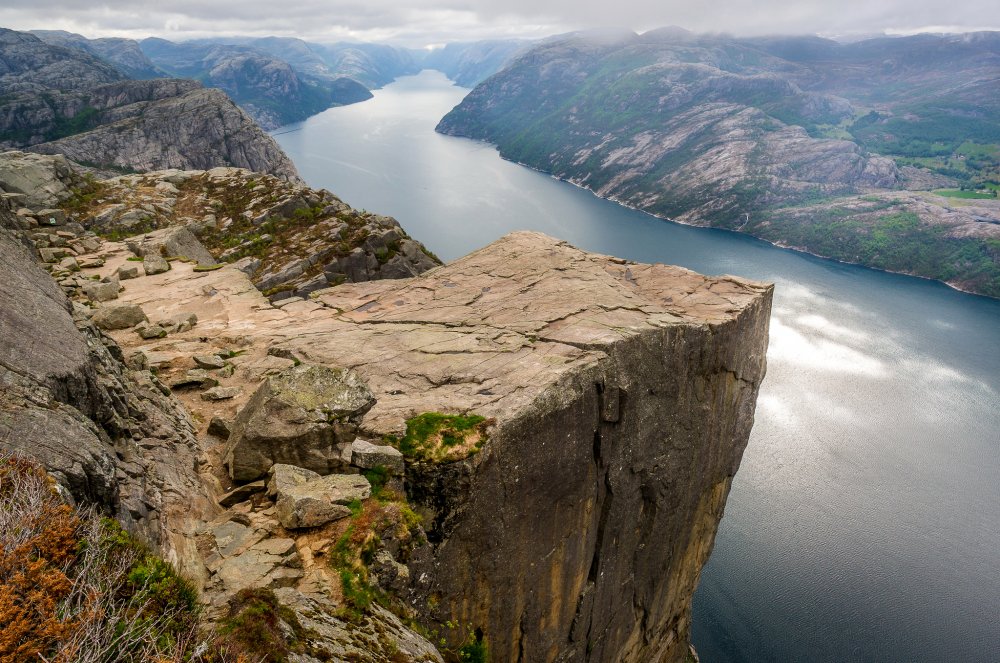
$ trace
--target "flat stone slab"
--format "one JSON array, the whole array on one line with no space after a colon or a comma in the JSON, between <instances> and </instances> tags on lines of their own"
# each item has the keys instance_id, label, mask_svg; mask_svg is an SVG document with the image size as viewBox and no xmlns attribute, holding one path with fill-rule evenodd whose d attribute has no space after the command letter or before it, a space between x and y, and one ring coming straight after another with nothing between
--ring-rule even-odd
<instances>
[{"instance_id":1,"label":"flat stone slab","mask_svg":"<svg viewBox=\"0 0 1000 663\"><path fill-rule=\"evenodd\" d=\"M222 386L210 388L201 394L201 399L207 401L218 401L231 399L239 395L242 390L238 387L223 387Z\"/></svg>"},{"instance_id":2,"label":"flat stone slab","mask_svg":"<svg viewBox=\"0 0 1000 663\"><path fill-rule=\"evenodd\" d=\"M221 369L225 366L225 362L219 355L196 355L192 358L198 368L209 370Z\"/></svg>"},{"instance_id":3,"label":"flat stone slab","mask_svg":"<svg viewBox=\"0 0 1000 663\"><path fill-rule=\"evenodd\" d=\"M534 406L545 392L603 361L606 348L650 329L679 325L717 325L734 319L771 289L769 285L729 276L707 277L676 266L642 264L586 252L540 233L517 231L465 257L414 278L345 284L313 293L312 299L295 304L295 310L274 308L241 271L227 268L198 274L190 264L175 263L171 272L131 282L118 301L138 302L157 319L189 310L198 314L197 334L224 346L233 337L243 338L244 360L254 380L280 367L268 368L266 362L293 362L266 355L269 348L283 349L314 364L350 367L362 377L378 401L364 417L361 433L375 440L386 434L403 435L407 419L424 412L474 413L503 422ZM128 348L144 343L135 334L118 341ZM243 400L252 394L257 384L249 382Z\"/></svg>"},{"instance_id":4,"label":"flat stone slab","mask_svg":"<svg viewBox=\"0 0 1000 663\"><path fill-rule=\"evenodd\" d=\"M213 376L203 369L192 369L171 381L169 386L174 389L199 387L202 388L213 388L218 386L218 381Z\"/></svg>"}]
</instances>

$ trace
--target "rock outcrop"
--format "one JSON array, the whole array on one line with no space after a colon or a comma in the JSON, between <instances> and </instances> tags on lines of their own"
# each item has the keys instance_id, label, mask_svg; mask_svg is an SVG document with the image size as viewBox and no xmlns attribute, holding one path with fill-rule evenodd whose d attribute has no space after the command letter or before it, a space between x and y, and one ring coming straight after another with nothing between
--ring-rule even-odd
<instances>
[{"instance_id":1,"label":"rock outcrop","mask_svg":"<svg viewBox=\"0 0 1000 663\"><path fill-rule=\"evenodd\" d=\"M163 257L194 259L207 268L217 261L237 263L273 301L300 298L337 283L414 276L441 263L422 244L410 238L393 218L353 209L331 193L241 169L217 168L206 171L158 171L141 175L127 175L100 181L84 181L75 171L67 173L65 159L29 156L14 152L0 154L0 188L13 192L55 189L59 195L44 197L45 205L60 205L65 216L100 234L126 238L135 255L158 263L151 271L166 271L169 267ZM25 213L32 218L40 215L29 208Z\"/></svg>"},{"instance_id":2,"label":"rock outcrop","mask_svg":"<svg viewBox=\"0 0 1000 663\"><path fill-rule=\"evenodd\" d=\"M316 292L312 298L274 308L234 265L200 272L190 263L176 262L168 273L124 281L120 301L139 304L154 319L189 310L199 316L196 328L150 342L131 330L112 332L128 353L142 352L165 382L192 371L193 357L226 356L231 369L209 369L221 385L239 393L223 401L202 400L199 388L177 395L203 421L249 417L261 408L250 396L262 379L302 365L348 367L365 381L377 401L358 424L365 444L329 448L319 477L298 469L281 507L276 485L269 496L258 482L234 490L221 475L227 442L202 434L213 452L211 463L227 511L203 528L204 590L216 606L251 577L275 589L288 605L321 605L310 619L337 620L337 610L372 585L454 651L477 635L487 641L495 661L514 661L531 653L540 660L681 661L687 655L691 598L752 424L756 392L764 373L770 287L729 277L707 278L682 269L591 255L537 233L517 233L465 258L415 278L346 284ZM400 450L405 471L398 480L385 464L366 476L380 495L347 516L324 486L340 473L369 472L370 447L388 445ZM112 274L131 252L110 245L97 275ZM240 545L231 547L221 525L241 531Z\"/></svg>"},{"instance_id":3,"label":"rock outcrop","mask_svg":"<svg viewBox=\"0 0 1000 663\"><path fill-rule=\"evenodd\" d=\"M165 388L149 370L132 370L125 365L121 348L89 321L85 308L73 304L38 263L33 243L19 227L20 221L0 200L0 279L5 284L0 294L0 451L24 453L41 461L73 500L98 506L162 550L163 554L192 574L199 571L186 563L194 558L189 518L212 511L209 489L195 468L199 450L192 420L178 402L164 394Z\"/></svg>"},{"instance_id":4,"label":"rock outcrop","mask_svg":"<svg viewBox=\"0 0 1000 663\"><path fill-rule=\"evenodd\" d=\"M204 169L222 166L235 166L297 180L298 175L293 164L275 142L221 91L203 88L191 82L183 82L188 91L113 109L104 116L109 120L85 132L30 146L31 150L48 154L62 154L76 161L123 169L143 171L167 168ZM174 80L130 82L130 88L178 86ZM90 90L89 95L109 95L113 90L105 89Z\"/></svg>"},{"instance_id":5,"label":"rock outcrop","mask_svg":"<svg viewBox=\"0 0 1000 663\"><path fill-rule=\"evenodd\" d=\"M61 155L47 156L15 151L2 152L0 159L0 190L8 193L19 194L17 206L39 211L58 206L74 195L73 188L83 185L83 178L71 162Z\"/></svg>"}]
</instances>

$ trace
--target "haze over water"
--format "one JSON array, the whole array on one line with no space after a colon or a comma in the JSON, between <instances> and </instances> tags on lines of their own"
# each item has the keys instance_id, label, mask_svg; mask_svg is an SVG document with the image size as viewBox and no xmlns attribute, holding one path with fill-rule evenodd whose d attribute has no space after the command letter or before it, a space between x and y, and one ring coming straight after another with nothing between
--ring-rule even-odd
<instances>
[{"instance_id":1,"label":"haze over water","mask_svg":"<svg viewBox=\"0 0 1000 663\"><path fill-rule=\"evenodd\" d=\"M940 284L836 263L773 247L748 237L665 222L600 199L590 193L499 158L493 146L434 133L434 125L466 94L438 73L426 71L376 91L374 100L329 111L274 133L309 185L327 188L352 205L396 217L404 228L447 262L516 229L539 230L589 250L641 261L674 263L708 274L728 273L776 283L767 376L760 393L755 426L694 603L693 640L703 661L1000 661L1000 302L951 290Z\"/></svg>"}]
</instances>

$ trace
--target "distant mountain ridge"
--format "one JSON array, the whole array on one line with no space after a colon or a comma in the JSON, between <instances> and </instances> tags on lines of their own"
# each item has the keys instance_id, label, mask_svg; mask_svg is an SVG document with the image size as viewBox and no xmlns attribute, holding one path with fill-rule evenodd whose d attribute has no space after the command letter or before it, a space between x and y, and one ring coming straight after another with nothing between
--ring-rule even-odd
<instances>
[{"instance_id":1,"label":"distant mountain ridge","mask_svg":"<svg viewBox=\"0 0 1000 663\"><path fill-rule=\"evenodd\" d=\"M814 37L739 39L722 35L697 35L674 28L637 34L627 32L579 33L548 40L522 53L471 92L437 127L440 132L495 142L502 155L594 190L597 194L683 223L729 228L833 258L942 280L964 289L1000 297L1000 209L993 193L1000 187L1000 37L997 33L874 39L846 45ZM944 188L943 195L923 192Z\"/></svg>"},{"instance_id":2,"label":"distant mountain ridge","mask_svg":"<svg viewBox=\"0 0 1000 663\"><path fill-rule=\"evenodd\" d=\"M129 80L119 69L81 48L51 45L30 34L0 28L0 147L63 154L74 160L100 169L126 171L171 168L205 169L220 166L237 166L297 180L296 168L276 143L220 90L205 89L196 81L171 79Z\"/></svg>"},{"instance_id":3,"label":"distant mountain ridge","mask_svg":"<svg viewBox=\"0 0 1000 663\"><path fill-rule=\"evenodd\" d=\"M195 79L210 87L222 89L263 127L269 129L307 118L332 106L354 103L371 98L371 93L364 85L346 76L310 76L296 70L287 62L257 48L206 42L177 43L152 38L144 40L139 45L146 56L160 68L174 76Z\"/></svg>"},{"instance_id":4,"label":"distant mountain ridge","mask_svg":"<svg viewBox=\"0 0 1000 663\"><path fill-rule=\"evenodd\" d=\"M422 61L423 67L441 71L457 84L466 87L473 87L502 68L521 52L527 49L532 42L525 40L487 40L483 41L460 43L450 43L425 55Z\"/></svg>"},{"instance_id":5,"label":"distant mountain ridge","mask_svg":"<svg viewBox=\"0 0 1000 663\"><path fill-rule=\"evenodd\" d=\"M168 74L154 65L145 55L134 40L122 38L107 38L89 39L81 35L60 30L33 30L29 32L48 44L81 50L109 63L113 66L124 76L134 79L167 78Z\"/></svg>"},{"instance_id":6,"label":"distant mountain ridge","mask_svg":"<svg viewBox=\"0 0 1000 663\"><path fill-rule=\"evenodd\" d=\"M400 48L383 44L353 43L318 44L287 37L224 37L174 42L159 38L148 38L141 41L118 38L89 39L81 35L59 30L35 30L30 33L47 44L87 54L110 66L122 77L131 79L186 78L198 81L207 87L221 89L260 125L267 130L302 120L332 107L361 102L372 97L372 92L402 76L415 74L425 67L440 70L461 85L471 87L500 68L528 43L522 40L497 40L450 44L434 51Z\"/></svg>"}]
</instances>

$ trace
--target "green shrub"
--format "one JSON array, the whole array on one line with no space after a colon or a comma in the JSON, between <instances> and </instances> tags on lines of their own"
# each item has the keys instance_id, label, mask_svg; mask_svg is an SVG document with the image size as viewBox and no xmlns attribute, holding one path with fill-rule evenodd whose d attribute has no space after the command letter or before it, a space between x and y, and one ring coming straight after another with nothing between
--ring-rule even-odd
<instances>
[{"instance_id":1,"label":"green shrub","mask_svg":"<svg viewBox=\"0 0 1000 663\"><path fill-rule=\"evenodd\" d=\"M489 657L488 644L481 631L477 630L475 634L471 634L469 640L459 648L458 653L460 663L489 663Z\"/></svg>"},{"instance_id":2,"label":"green shrub","mask_svg":"<svg viewBox=\"0 0 1000 663\"><path fill-rule=\"evenodd\" d=\"M289 660L289 655L299 649L298 636L303 630L293 611L280 605L272 590L261 588L250 588L239 591L229 602L228 614L221 620L215 645L217 650L237 659L259 661L263 663L284 663ZM291 642L287 641L282 629L282 621L292 629Z\"/></svg>"}]
</instances>

